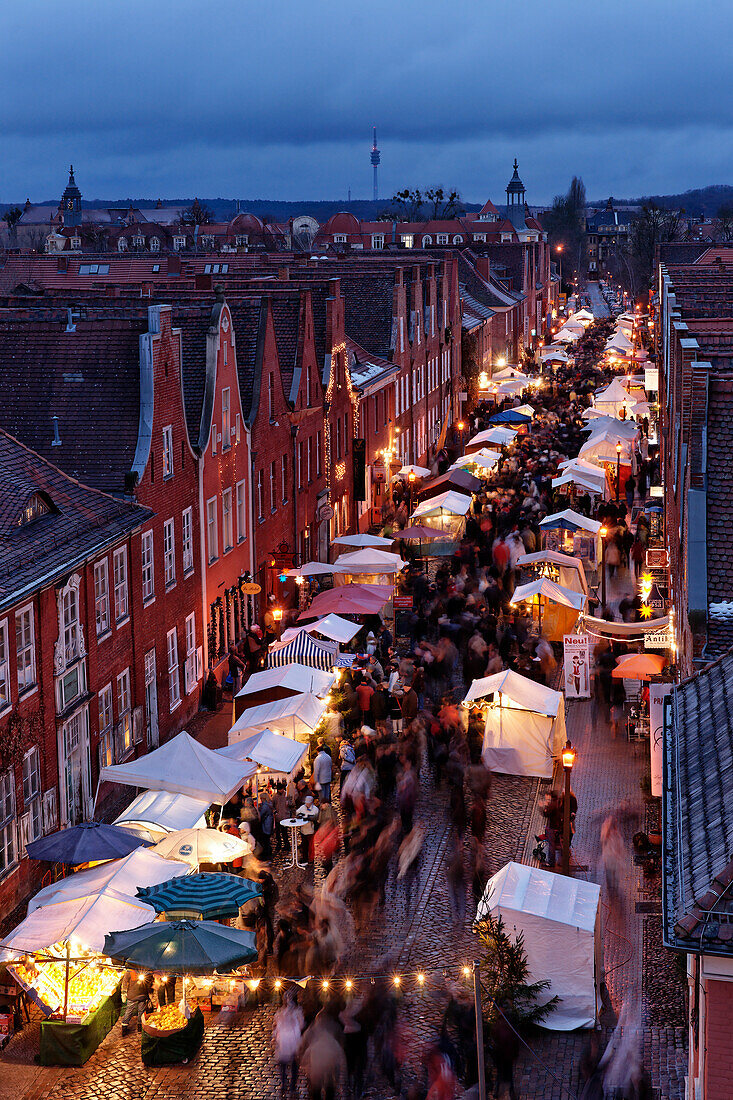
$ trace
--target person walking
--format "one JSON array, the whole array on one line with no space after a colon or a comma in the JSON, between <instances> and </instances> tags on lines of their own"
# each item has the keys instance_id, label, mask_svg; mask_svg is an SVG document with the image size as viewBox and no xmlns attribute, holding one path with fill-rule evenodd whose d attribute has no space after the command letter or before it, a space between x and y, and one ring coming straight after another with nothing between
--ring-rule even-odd
<instances>
[{"instance_id":1,"label":"person walking","mask_svg":"<svg viewBox=\"0 0 733 1100\"><path fill-rule=\"evenodd\" d=\"M297 1094L298 1065L297 1056L305 1023L303 1010L297 1003L296 995L292 990L288 990L285 995L284 1002L275 1014L272 1035L275 1061L279 1064L282 1093L284 1099L288 1093L288 1076L290 1079L290 1095L294 1098Z\"/></svg>"},{"instance_id":2,"label":"person walking","mask_svg":"<svg viewBox=\"0 0 733 1100\"><path fill-rule=\"evenodd\" d=\"M344 735L339 747L340 769L340 783L339 790L342 791L344 783L356 762L356 758L354 748L349 735Z\"/></svg>"},{"instance_id":3,"label":"person walking","mask_svg":"<svg viewBox=\"0 0 733 1100\"><path fill-rule=\"evenodd\" d=\"M314 760L313 771L314 781L319 792L320 801L330 803L331 799L332 765L331 753L323 738L318 739L318 752Z\"/></svg>"},{"instance_id":4,"label":"person walking","mask_svg":"<svg viewBox=\"0 0 733 1100\"><path fill-rule=\"evenodd\" d=\"M128 1032L133 1016L137 1016L137 1030L140 1031L142 1017L148 1009L154 982L153 973L129 969L125 971L122 983L122 999L125 1006L121 1023L121 1030L123 1037Z\"/></svg>"},{"instance_id":5,"label":"person walking","mask_svg":"<svg viewBox=\"0 0 733 1100\"><path fill-rule=\"evenodd\" d=\"M266 788L260 795L259 810L259 818L262 841L262 857L264 861L269 862L272 857L272 836L274 829L274 810L272 800L269 792Z\"/></svg>"}]
</instances>

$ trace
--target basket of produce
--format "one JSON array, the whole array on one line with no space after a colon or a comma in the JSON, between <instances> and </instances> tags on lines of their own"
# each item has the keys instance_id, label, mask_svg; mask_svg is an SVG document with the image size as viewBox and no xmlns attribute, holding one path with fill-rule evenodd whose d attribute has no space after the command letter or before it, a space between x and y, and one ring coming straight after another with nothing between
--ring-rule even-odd
<instances>
[{"instance_id":1,"label":"basket of produce","mask_svg":"<svg viewBox=\"0 0 733 1100\"><path fill-rule=\"evenodd\" d=\"M154 1012L144 1015L142 1021L142 1028L145 1033L155 1038L165 1038L176 1032L183 1030L188 1025L188 1019L181 1010L179 1004L170 1004L159 1008Z\"/></svg>"}]
</instances>

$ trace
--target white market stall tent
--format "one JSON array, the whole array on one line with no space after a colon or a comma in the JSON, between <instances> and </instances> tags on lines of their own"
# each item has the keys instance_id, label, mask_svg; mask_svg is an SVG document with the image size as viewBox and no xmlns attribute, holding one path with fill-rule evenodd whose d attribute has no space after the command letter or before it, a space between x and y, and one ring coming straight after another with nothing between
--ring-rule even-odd
<instances>
[{"instance_id":1,"label":"white market stall tent","mask_svg":"<svg viewBox=\"0 0 733 1100\"><path fill-rule=\"evenodd\" d=\"M346 546L353 549L368 548L375 548L388 550L393 543L393 540L382 536L365 533L366 534L349 534L340 536L333 539L331 545L334 546Z\"/></svg>"},{"instance_id":2,"label":"white market stall tent","mask_svg":"<svg viewBox=\"0 0 733 1100\"><path fill-rule=\"evenodd\" d=\"M377 549L364 549L340 555L333 566L335 586L351 583L378 584L392 584L395 576L409 564L397 554Z\"/></svg>"},{"instance_id":3,"label":"white market stall tent","mask_svg":"<svg viewBox=\"0 0 733 1100\"><path fill-rule=\"evenodd\" d=\"M502 916L508 934L523 934L529 970L529 982L548 979L551 986L542 994L539 1004L546 1003L557 994L559 1002L542 1026L548 1030L565 1031L595 1026L601 1006L600 991L603 961L600 907L600 885L580 879L563 876L551 871L510 862L489 880L477 909L476 919Z\"/></svg>"},{"instance_id":4,"label":"white market stall tent","mask_svg":"<svg viewBox=\"0 0 733 1100\"><path fill-rule=\"evenodd\" d=\"M558 583L565 588L588 596L588 588L586 576L582 563L577 557L548 549L521 556L516 563L521 566L535 566L540 573L544 567L548 567L556 575Z\"/></svg>"},{"instance_id":5,"label":"white market stall tent","mask_svg":"<svg viewBox=\"0 0 733 1100\"><path fill-rule=\"evenodd\" d=\"M318 724L327 706L326 701L318 698L309 693L279 699L244 710L229 731L229 742L235 739L231 735L238 731L247 731L247 734L268 729L305 742ZM256 771L256 766L242 762L226 761L221 755L215 752L219 762L226 763L235 768L248 769L247 778Z\"/></svg>"},{"instance_id":6,"label":"white market stall tent","mask_svg":"<svg viewBox=\"0 0 733 1100\"><path fill-rule=\"evenodd\" d=\"M208 801L163 791L147 790L140 793L127 808L115 819L114 824L122 826L133 832L148 835L154 840L158 840L168 832L183 828L207 827L204 815L210 804Z\"/></svg>"},{"instance_id":7,"label":"white market stall tent","mask_svg":"<svg viewBox=\"0 0 733 1100\"><path fill-rule=\"evenodd\" d=\"M554 758L558 756L566 739L563 695L510 670L474 680L463 701L465 705L487 699L482 759L491 770L506 774L539 776L552 779Z\"/></svg>"},{"instance_id":8,"label":"white market stall tent","mask_svg":"<svg viewBox=\"0 0 733 1100\"><path fill-rule=\"evenodd\" d=\"M146 755L123 764L107 766L100 770L100 782L109 782L151 790L183 794L211 803L224 804L255 771L253 766L225 760L214 751L199 743L185 731L181 731L178 735Z\"/></svg>"},{"instance_id":9,"label":"white market stall tent","mask_svg":"<svg viewBox=\"0 0 733 1100\"><path fill-rule=\"evenodd\" d=\"M489 448L498 448L509 445L513 442L517 434L517 430L500 425L496 425L483 430L471 438L466 445L467 452L470 453L469 448L473 448L476 450L483 450Z\"/></svg>"},{"instance_id":10,"label":"white market stall tent","mask_svg":"<svg viewBox=\"0 0 733 1100\"><path fill-rule=\"evenodd\" d=\"M552 641L562 641L565 634L571 633L587 601L587 594L566 588L547 577L542 577L517 587L512 596L512 604L517 605L524 602L530 602L533 614L536 609L540 633Z\"/></svg>"},{"instance_id":11,"label":"white market stall tent","mask_svg":"<svg viewBox=\"0 0 733 1100\"><path fill-rule=\"evenodd\" d=\"M579 453L581 457L607 463L615 463L618 456L616 444L620 444L620 462L625 465L631 465L633 458L633 442L615 429L608 429L593 433L580 449Z\"/></svg>"},{"instance_id":12,"label":"white market stall tent","mask_svg":"<svg viewBox=\"0 0 733 1100\"><path fill-rule=\"evenodd\" d=\"M449 491L424 501L417 505L411 516L411 521L424 520L430 519L430 525L439 529L451 538L458 538L462 533L465 522L465 517L471 506L471 497L464 495L453 490Z\"/></svg>"},{"instance_id":13,"label":"white market stall tent","mask_svg":"<svg viewBox=\"0 0 733 1100\"><path fill-rule=\"evenodd\" d=\"M351 621L336 614L332 613L315 622L288 628L281 634L281 642L289 641L302 631L312 634L317 632L330 640L345 644L352 640L361 628L361 624L356 624Z\"/></svg>"},{"instance_id":14,"label":"white market stall tent","mask_svg":"<svg viewBox=\"0 0 733 1100\"><path fill-rule=\"evenodd\" d=\"M153 908L139 900L116 894L114 890L109 893L103 892L84 897L46 904L32 912L11 932L3 938L1 946L6 949L4 956L45 951L54 945L74 940L83 948L98 953L103 953L105 937L112 930L126 930L135 928L155 920L156 914Z\"/></svg>"},{"instance_id":15,"label":"white market stall tent","mask_svg":"<svg viewBox=\"0 0 733 1100\"><path fill-rule=\"evenodd\" d=\"M299 766L308 750L308 745L274 732L268 729L238 739L238 735L244 731L232 729L229 734L229 745L217 750L225 758L241 761L249 760L269 772L290 776Z\"/></svg>"},{"instance_id":16,"label":"white market stall tent","mask_svg":"<svg viewBox=\"0 0 733 1100\"><path fill-rule=\"evenodd\" d=\"M606 389L596 392L594 399L594 408L602 415L617 417L624 409L627 415L635 403L620 380L615 378Z\"/></svg>"},{"instance_id":17,"label":"white market stall tent","mask_svg":"<svg viewBox=\"0 0 733 1100\"><path fill-rule=\"evenodd\" d=\"M558 477L552 479L552 487L560 489L572 486L575 491L592 493L607 499L609 495L605 473L602 481L595 479L582 470L571 467Z\"/></svg>"},{"instance_id":18,"label":"white market stall tent","mask_svg":"<svg viewBox=\"0 0 733 1100\"><path fill-rule=\"evenodd\" d=\"M138 887L155 885L188 873L179 863L168 860L148 849L139 848L120 859L110 861L66 876L44 887L31 897L28 904L28 915L42 907L57 903L87 898L103 893L111 897L126 898L136 906L141 903L136 893Z\"/></svg>"},{"instance_id":19,"label":"white market stall tent","mask_svg":"<svg viewBox=\"0 0 733 1100\"><path fill-rule=\"evenodd\" d=\"M492 470L501 459L501 453L496 450L486 448L482 448L473 453L464 455L457 459L449 468L450 470L461 469L468 469L472 468L476 472L476 476L482 477Z\"/></svg>"}]
</instances>

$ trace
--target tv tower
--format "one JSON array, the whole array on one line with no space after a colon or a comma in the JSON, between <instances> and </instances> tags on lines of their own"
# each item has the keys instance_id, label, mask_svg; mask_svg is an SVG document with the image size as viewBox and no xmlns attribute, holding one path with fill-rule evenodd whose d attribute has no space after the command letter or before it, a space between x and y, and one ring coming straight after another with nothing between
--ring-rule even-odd
<instances>
[{"instance_id":1,"label":"tv tower","mask_svg":"<svg viewBox=\"0 0 733 1100\"><path fill-rule=\"evenodd\" d=\"M374 201L378 201L378 165L380 164L381 154L377 146L376 125L373 129L373 145L371 153L371 163L373 166L373 197Z\"/></svg>"}]
</instances>

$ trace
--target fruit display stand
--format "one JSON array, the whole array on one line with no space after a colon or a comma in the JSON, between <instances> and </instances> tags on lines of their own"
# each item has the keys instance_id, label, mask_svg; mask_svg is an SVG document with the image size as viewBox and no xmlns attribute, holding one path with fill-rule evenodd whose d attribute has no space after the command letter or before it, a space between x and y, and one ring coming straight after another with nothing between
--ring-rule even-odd
<instances>
[{"instance_id":1,"label":"fruit display stand","mask_svg":"<svg viewBox=\"0 0 733 1100\"><path fill-rule=\"evenodd\" d=\"M121 975L119 971L104 964L104 960L91 956L71 959L68 949L60 948L65 953L28 956L8 964L7 971L39 1008L46 1018L41 1024L40 1045L40 1062L45 1065L84 1065L118 1018L121 1002L119 987Z\"/></svg>"},{"instance_id":2,"label":"fruit display stand","mask_svg":"<svg viewBox=\"0 0 733 1100\"><path fill-rule=\"evenodd\" d=\"M187 1062L196 1055L202 1043L204 1032L204 1018L200 1008L196 1007L190 1017L184 1016L178 1005L168 1005L142 1018L141 1055L143 1063L148 1066L156 1066Z\"/></svg>"}]
</instances>

